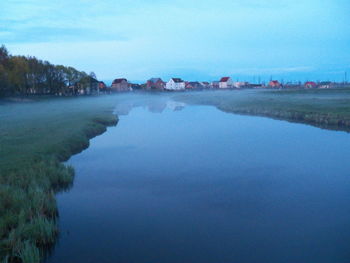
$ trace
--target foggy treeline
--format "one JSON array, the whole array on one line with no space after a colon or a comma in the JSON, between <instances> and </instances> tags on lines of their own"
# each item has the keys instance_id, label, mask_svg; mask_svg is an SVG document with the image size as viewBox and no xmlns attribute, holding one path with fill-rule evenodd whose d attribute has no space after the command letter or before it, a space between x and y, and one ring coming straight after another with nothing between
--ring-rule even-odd
<instances>
[{"instance_id":1,"label":"foggy treeline","mask_svg":"<svg viewBox=\"0 0 350 263\"><path fill-rule=\"evenodd\" d=\"M53 65L47 61L43 61L32 56L11 56L4 45L0 47L0 96L25 95L33 94L64 95L74 95L86 89L90 90L92 86L96 86L97 81L94 73L88 74L82 71L79 71L72 67L67 67L60 65Z\"/></svg>"}]
</instances>

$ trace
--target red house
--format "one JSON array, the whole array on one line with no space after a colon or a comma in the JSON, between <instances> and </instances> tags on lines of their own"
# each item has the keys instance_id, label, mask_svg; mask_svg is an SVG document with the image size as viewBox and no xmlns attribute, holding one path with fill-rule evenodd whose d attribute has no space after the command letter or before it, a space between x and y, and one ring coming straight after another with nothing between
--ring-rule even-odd
<instances>
[{"instance_id":1,"label":"red house","mask_svg":"<svg viewBox=\"0 0 350 263\"><path fill-rule=\"evenodd\" d=\"M190 90L197 89L203 89L203 85L201 83L197 82L186 82L186 84L185 88Z\"/></svg>"},{"instance_id":2,"label":"red house","mask_svg":"<svg viewBox=\"0 0 350 263\"><path fill-rule=\"evenodd\" d=\"M304 88L316 88L317 86L318 85L314 82L310 81L306 82L305 82L304 86L306 87Z\"/></svg>"},{"instance_id":3,"label":"red house","mask_svg":"<svg viewBox=\"0 0 350 263\"><path fill-rule=\"evenodd\" d=\"M112 91L130 91L130 86L127 80L128 79L122 78L118 78L120 79L115 79L113 82L111 87Z\"/></svg>"},{"instance_id":4,"label":"red house","mask_svg":"<svg viewBox=\"0 0 350 263\"><path fill-rule=\"evenodd\" d=\"M151 89L158 90L164 90L165 84L162 80L161 78L152 78L148 80L146 84L146 89L151 90Z\"/></svg>"},{"instance_id":5,"label":"red house","mask_svg":"<svg viewBox=\"0 0 350 263\"><path fill-rule=\"evenodd\" d=\"M280 88L281 87L281 83L280 85L279 81L275 80L271 80L273 81L270 81L268 86L274 88Z\"/></svg>"}]
</instances>

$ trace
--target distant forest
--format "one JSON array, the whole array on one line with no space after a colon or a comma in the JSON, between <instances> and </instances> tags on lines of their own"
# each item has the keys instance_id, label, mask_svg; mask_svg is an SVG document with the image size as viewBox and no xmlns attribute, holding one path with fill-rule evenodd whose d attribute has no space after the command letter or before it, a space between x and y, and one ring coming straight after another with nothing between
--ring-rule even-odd
<instances>
[{"instance_id":1,"label":"distant forest","mask_svg":"<svg viewBox=\"0 0 350 263\"><path fill-rule=\"evenodd\" d=\"M72 67L67 67L60 65L54 65L46 61L41 60L31 56L11 56L4 45L0 47L0 96L11 96L36 94L45 95L64 95L93 94L94 89L98 91L99 82L98 82L94 73L88 74L82 71L79 71Z\"/></svg>"}]
</instances>

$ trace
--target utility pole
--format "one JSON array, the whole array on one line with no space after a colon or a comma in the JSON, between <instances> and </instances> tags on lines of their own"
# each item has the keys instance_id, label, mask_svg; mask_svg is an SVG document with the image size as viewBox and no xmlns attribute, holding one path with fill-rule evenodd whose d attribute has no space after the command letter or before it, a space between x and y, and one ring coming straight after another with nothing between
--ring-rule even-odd
<instances>
[{"instance_id":1,"label":"utility pole","mask_svg":"<svg viewBox=\"0 0 350 263\"><path fill-rule=\"evenodd\" d=\"M345 70L344 79L344 84L347 84L347 72Z\"/></svg>"}]
</instances>

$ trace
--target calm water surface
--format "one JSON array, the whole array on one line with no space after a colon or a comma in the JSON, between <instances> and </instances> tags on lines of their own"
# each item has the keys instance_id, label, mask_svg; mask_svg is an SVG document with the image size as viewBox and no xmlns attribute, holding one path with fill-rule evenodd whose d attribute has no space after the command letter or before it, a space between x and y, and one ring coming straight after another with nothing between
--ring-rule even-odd
<instances>
[{"instance_id":1,"label":"calm water surface","mask_svg":"<svg viewBox=\"0 0 350 263\"><path fill-rule=\"evenodd\" d=\"M59 242L47 262L54 263L70 262L175 263L197 262L202 263L258 263L281 262L299 263L326 262L350 263L350 183L349 160L350 138L348 133L323 130L309 126L264 118L228 114L208 106L186 106L161 99L147 102L147 106L134 107L126 102L117 108L117 113L121 114L119 124L102 135L91 140L91 147L70 159L69 163L77 169L74 186L69 192L58 195L61 234Z\"/></svg>"}]
</instances>

